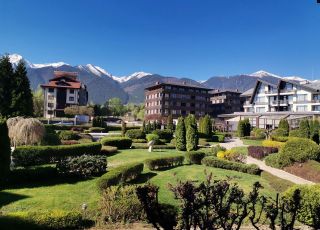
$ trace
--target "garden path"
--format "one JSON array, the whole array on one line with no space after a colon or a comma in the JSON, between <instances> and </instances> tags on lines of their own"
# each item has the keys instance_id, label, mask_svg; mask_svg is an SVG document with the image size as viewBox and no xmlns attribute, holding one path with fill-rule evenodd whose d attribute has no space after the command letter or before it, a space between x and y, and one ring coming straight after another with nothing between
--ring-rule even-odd
<instances>
[{"instance_id":1,"label":"garden path","mask_svg":"<svg viewBox=\"0 0 320 230\"><path fill-rule=\"evenodd\" d=\"M249 164L254 164L258 165L260 169L265 171L278 177L292 182L296 184L315 184L315 183L304 179L294 175L282 170L271 167L266 165L265 162L251 157L247 155L247 159L246 163ZM246 146L248 145L244 145L242 140L238 138L233 138L232 139L228 139L225 143L221 143L218 145L225 147L226 149L230 149L234 147L237 147Z\"/></svg>"}]
</instances>

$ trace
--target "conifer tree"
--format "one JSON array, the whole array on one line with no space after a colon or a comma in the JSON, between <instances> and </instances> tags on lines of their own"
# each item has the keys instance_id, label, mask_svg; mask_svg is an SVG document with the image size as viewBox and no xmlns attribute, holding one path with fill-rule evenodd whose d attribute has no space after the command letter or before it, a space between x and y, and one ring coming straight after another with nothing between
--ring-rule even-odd
<instances>
[{"instance_id":1,"label":"conifer tree","mask_svg":"<svg viewBox=\"0 0 320 230\"><path fill-rule=\"evenodd\" d=\"M205 135L205 136L209 138L210 137L212 136L212 123L209 115L206 115L202 120L202 131Z\"/></svg>"},{"instance_id":2,"label":"conifer tree","mask_svg":"<svg viewBox=\"0 0 320 230\"><path fill-rule=\"evenodd\" d=\"M150 132L151 131L152 131L156 130L157 126L156 120L154 120L152 124Z\"/></svg>"},{"instance_id":3,"label":"conifer tree","mask_svg":"<svg viewBox=\"0 0 320 230\"><path fill-rule=\"evenodd\" d=\"M6 120L1 118L0 121L0 182L3 182L7 180L7 177L10 171L11 154L10 141L8 134L8 129L7 125Z\"/></svg>"},{"instance_id":4,"label":"conifer tree","mask_svg":"<svg viewBox=\"0 0 320 230\"><path fill-rule=\"evenodd\" d=\"M141 130L143 133L146 133L146 127L145 120L144 120L142 125Z\"/></svg>"},{"instance_id":5,"label":"conifer tree","mask_svg":"<svg viewBox=\"0 0 320 230\"><path fill-rule=\"evenodd\" d=\"M187 120L186 125L186 145L187 151L190 151L197 150L198 146L198 135L197 124L195 116L193 114L189 114L187 118L185 119Z\"/></svg>"},{"instance_id":6,"label":"conifer tree","mask_svg":"<svg viewBox=\"0 0 320 230\"><path fill-rule=\"evenodd\" d=\"M176 149L180 151L185 151L186 149L186 131L185 122L183 117L179 117L178 122L176 128L175 135Z\"/></svg>"},{"instance_id":7,"label":"conifer tree","mask_svg":"<svg viewBox=\"0 0 320 230\"><path fill-rule=\"evenodd\" d=\"M174 128L173 119L172 115L169 115L167 119L167 125L166 129L172 132L173 134Z\"/></svg>"},{"instance_id":8,"label":"conifer tree","mask_svg":"<svg viewBox=\"0 0 320 230\"><path fill-rule=\"evenodd\" d=\"M146 127L146 133L151 133L152 130L151 123L149 120L148 123Z\"/></svg>"},{"instance_id":9,"label":"conifer tree","mask_svg":"<svg viewBox=\"0 0 320 230\"><path fill-rule=\"evenodd\" d=\"M122 123L121 130L122 136L125 136L126 130L127 132L126 124L123 120Z\"/></svg>"},{"instance_id":10,"label":"conifer tree","mask_svg":"<svg viewBox=\"0 0 320 230\"><path fill-rule=\"evenodd\" d=\"M288 136L289 134L289 124L287 120L285 119L281 119L279 123L278 129L279 129L283 132L281 132L283 136Z\"/></svg>"},{"instance_id":11,"label":"conifer tree","mask_svg":"<svg viewBox=\"0 0 320 230\"><path fill-rule=\"evenodd\" d=\"M10 116L11 108L11 100L12 96L11 93L13 89L12 88L12 81L14 72L8 55L7 55L0 58L0 115L5 116Z\"/></svg>"},{"instance_id":12,"label":"conifer tree","mask_svg":"<svg viewBox=\"0 0 320 230\"><path fill-rule=\"evenodd\" d=\"M299 124L299 128L300 136L304 138L309 138L310 136L310 130L309 123L307 119L302 119L304 120L301 120Z\"/></svg>"},{"instance_id":13,"label":"conifer tree","mask_svg":"<svg viewBox=\"0 0 320 230\"><path fill-rule=\"evenodd\" d=\"M32 116L33 114L33 106L32 93L30 88L30 84L29 80L27 76L27 72L24 61L20 61L17 66L13 75L12 82L12 101L10 106L11 108L11 115L14 116Z\"/></svg>"}]
</instances>

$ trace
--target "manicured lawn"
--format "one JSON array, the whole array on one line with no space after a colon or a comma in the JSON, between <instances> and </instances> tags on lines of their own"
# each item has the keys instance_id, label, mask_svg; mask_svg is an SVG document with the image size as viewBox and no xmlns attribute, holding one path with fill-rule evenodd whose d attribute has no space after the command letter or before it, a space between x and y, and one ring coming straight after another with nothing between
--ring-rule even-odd
<instances>
[{"instance_id":1,"label":"manicured lawn","mask_svg":"<svg viewBox=\"0 0 320 230\"><path fill-rule=\"evenodd\" d=\"M242 139L244 145L260 146L262 145L262 141L264 140L256 140Z\"/></svg>"},{"instance_id":2,"label":"manicured lawn","mask_svg":"<svg viewBox=\"0 0 320 230\"><path fill-rule=\"evenodd\" d=\"M0 211L7 212L28 210L32 211L41 210L63 209L66 210L76 210L81 211L81 205L84 203L88 204L88 210L94 215L98 207L100 196L96 188L96 182L97 178L82 181L55 179L45 182L40 183L25 183L22 185L16 185L15 188L5 189L0 192ZM185 165L183 166L161 171L150 171L146 168L143 174L134 183L139 184L144 183L149 179L153 183L160 187L160 191L159 198L161 202L177 204L177 203L168 187L168 183L176 184L178 180L190 180L199 183L205 179L205 171L213 174L214 179L227 179L231 182L236 183L247 192L249 192L253 183L259 181L264 187L263 194L274 196L277 191L270 183L275 179L271 177L262 177L238 172L234 171L202 166L203 165ZM150 157L166 155L184 154L175 150L157 150L151 153L144 149L135 149L131 150L125 150L121 151L115 155L108 157L108 166L113 167L128 162L140 162ZM278 178L280 183L284 181Z\"/></svg>"}]
</instances>

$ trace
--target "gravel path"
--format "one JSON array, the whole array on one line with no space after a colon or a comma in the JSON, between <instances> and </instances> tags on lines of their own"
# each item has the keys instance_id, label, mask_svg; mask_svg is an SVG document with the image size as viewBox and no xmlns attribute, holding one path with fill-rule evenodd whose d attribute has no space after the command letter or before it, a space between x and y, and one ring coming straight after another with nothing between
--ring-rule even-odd
<instances>
[{"instance_id":1,"label":"gravel path","mask_svg":"<svg viewBox=\"0 0 320 230\"><path fill-rule=\"evenodd\" d=\"M247 159L246 163L249 164L254 164L258 165L260 169L265 171L278 177L292 182L296 184L315 184L315 183L304 179L289 173L282 170L271 167L266 165L265 162L251 157L247 155ZM218 145L225 147L226 149L230 149L234 147L248 146L243 144L243 141L238 138L234 138L232 139L227 139L225 143L221 143Z\"/></svg>"}]
</instances>

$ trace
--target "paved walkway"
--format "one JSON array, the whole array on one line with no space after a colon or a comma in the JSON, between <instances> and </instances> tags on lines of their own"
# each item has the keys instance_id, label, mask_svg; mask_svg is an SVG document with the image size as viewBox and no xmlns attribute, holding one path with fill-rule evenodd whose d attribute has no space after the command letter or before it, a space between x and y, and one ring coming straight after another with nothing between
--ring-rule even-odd
<instances>
[{"instance_id":1,"label":"paved walkway","mask_svg":"<svg viewBox=\"0 0 320 230\"><path fill-rule=\"evenodd\" d=\"M271 167L266 165L265 162L251 157L247 155L247 159L246 163L249 164L254 164L258 165L260 169L265 171L278 177L292 182L296 184L315 184L315 183L304 179L294 175L282 170ZM238 138L235 138L227 140L226 141L225 143L221 143L218 145L225 147L226 149L230 149L234 147L237 147L246 146L248 145L244 145L242 140Z\"/></svg>"}]
</instances>

